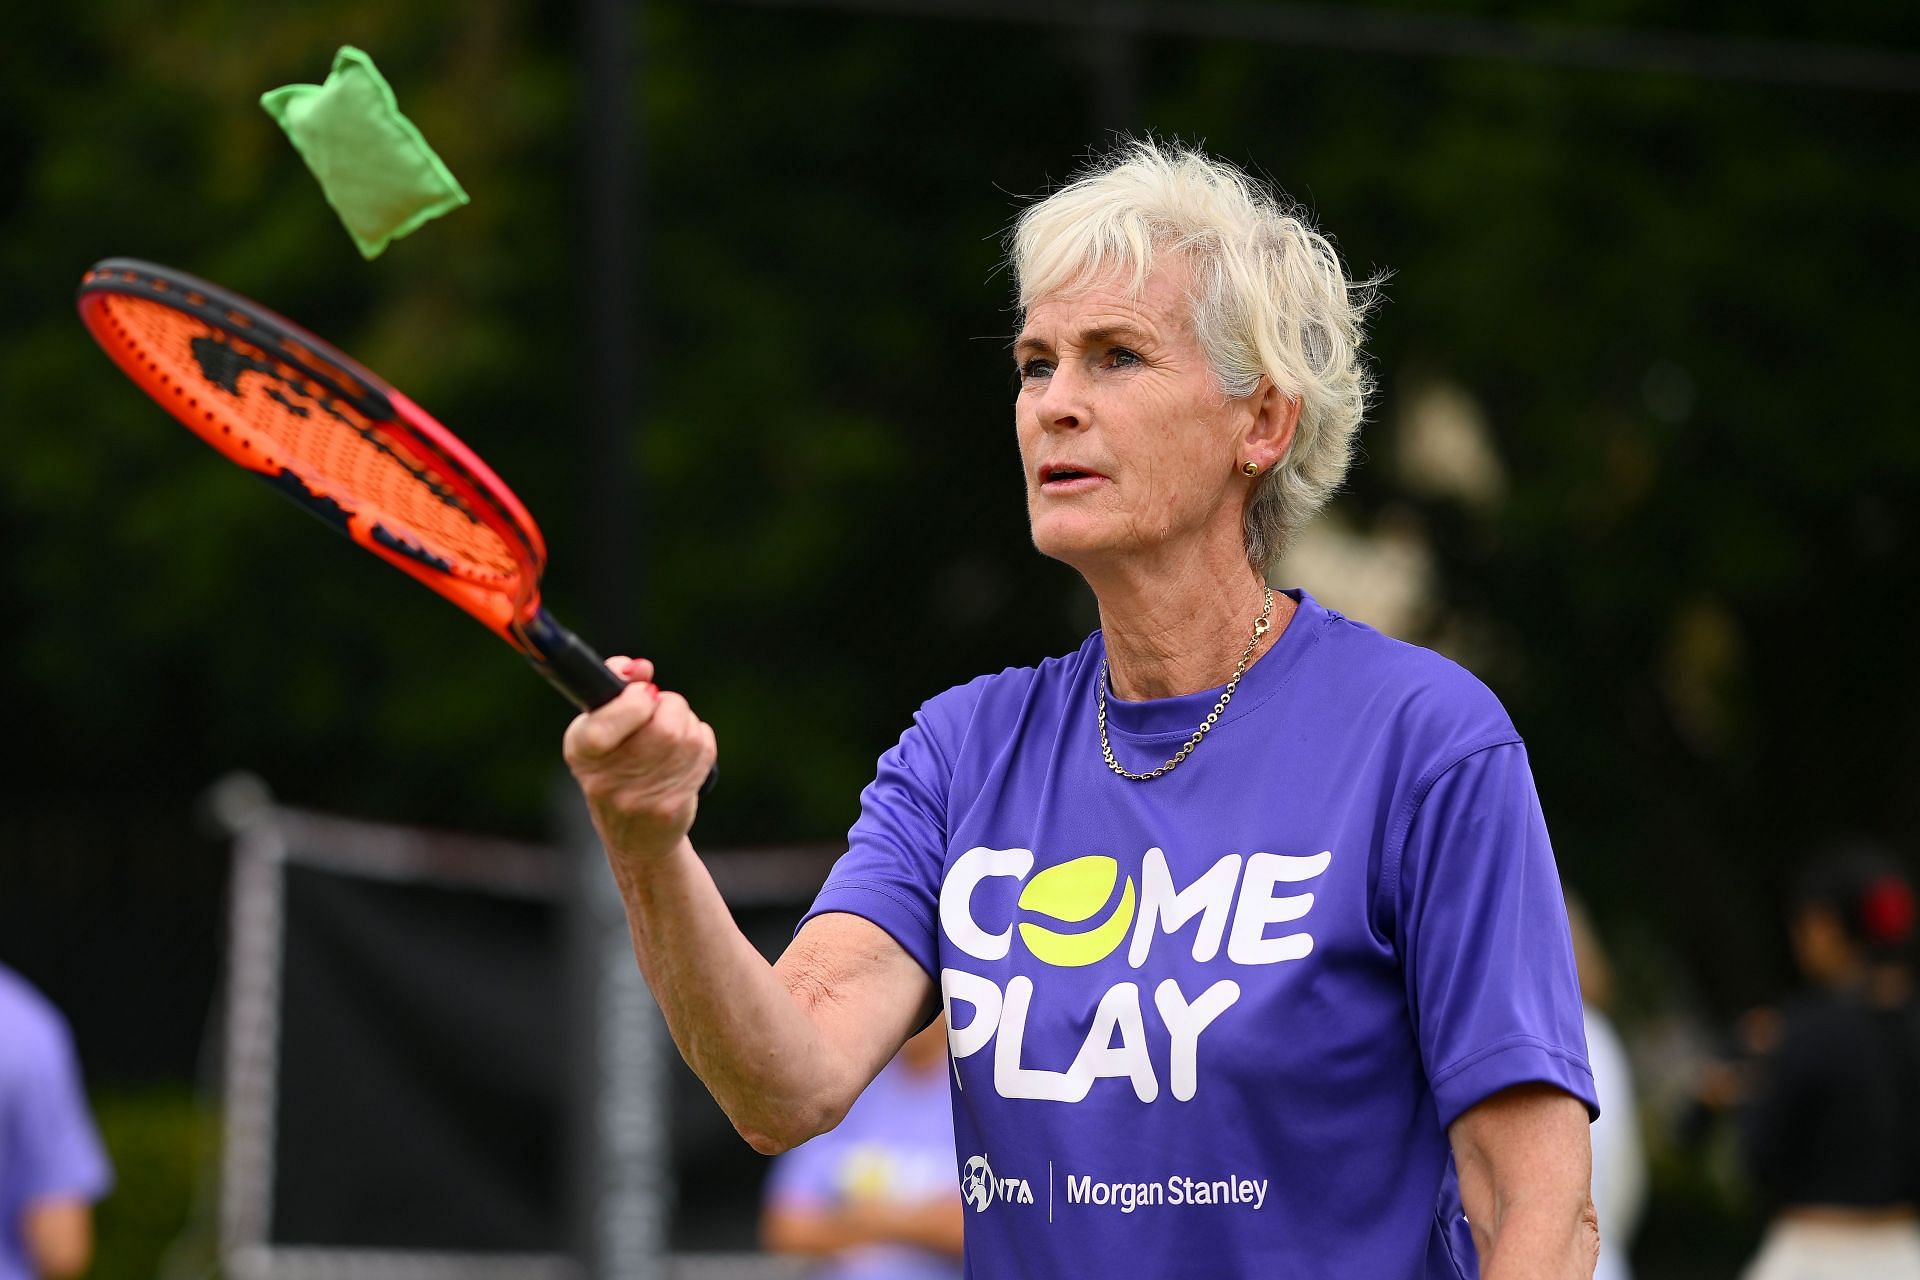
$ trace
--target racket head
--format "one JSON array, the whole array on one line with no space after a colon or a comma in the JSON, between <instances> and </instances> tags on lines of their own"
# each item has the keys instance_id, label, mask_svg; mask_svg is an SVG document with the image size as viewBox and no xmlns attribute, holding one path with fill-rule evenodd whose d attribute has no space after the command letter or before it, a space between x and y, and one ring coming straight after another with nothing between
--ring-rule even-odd
<instances>
[{"instance_id":1,"label":"racket head","mask_svg":"<svg viewBox=\"0 0 1920 1280\"><path fill-rule=\"evenodd\" d=\"M458 605L538 663L544 657L528 638L527 628L540 614L539 582L547 559L543 538L529 513L505 484L453 434L396 389L324 341L257 303L184 272L135 259L110 257L84 275L76 301L82 321L109 356L147 394L230 461L264 479L339 532Z\"/></svg>"}]
</instances>

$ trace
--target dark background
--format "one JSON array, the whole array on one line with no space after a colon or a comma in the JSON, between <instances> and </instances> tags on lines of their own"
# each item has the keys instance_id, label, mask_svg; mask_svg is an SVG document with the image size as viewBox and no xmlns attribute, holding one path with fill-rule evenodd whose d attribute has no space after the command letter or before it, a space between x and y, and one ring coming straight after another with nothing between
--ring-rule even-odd
<instances>
[{"instance_id":1,"label":"dark background","mask_svg":"<svg viewBox=\"0 0 1920 1280\"><path fill-rule=\"evenodd\" d=\"M622 103L592 102L582 9L492 1L262 5L105 1L18 14L0 51L0 409L0 696L13 737L0 805L0 952L69 1011L93 1080L125 1088L192 1078L221 943L226 853L194 808L211 779L244 766L291 802L376 818L545 837L565 708L469 621L235 476L124 383L74 319L71 291L92 260L127 253L185 268L267 302L353 352L451 425L512 481L548 534L552 604L605 649L644 651L719 731L725 780L697 832L709 846L837 839L874 762L925 697L976 674L1070 649L1092 624L1085 589L1029 548L1010 425L1009 302L998 233L1116 126L1177 135L1272 177L1311 209L1357 271L1393 271L1371 344L1383 388L1335 521L1355 537L1411 540L1431 567L1406 637L1440 645L1488 680L1527 737L1565 878L1586 896L1621 968L1626 1031L1710 1030L1789 981L1779 897L1811 842L1839 829L1876 835L1911 855L1920 831L1920 676L1912 659L1920 498L1910 231L1920 220L1920 30L1909 6L1661 3L1079 6L1067 22L971 18L804 7L655 2L630 11L638 63ZM368 49L473 201L364 264L256 95L275 84L322 79L339 43ZM1423 397L1440 386L1472 405L1505 480L1491 497L1440 493L1401 460ZM1661 1157L1646 1255L1745 1229L1706 1152ZM632 261L595 255L585 158L610 129L630 161ZM596 418L591 328L611 293L632 304L630 412ZM1155 18L1211 14L1212 35L1154 29ZM600 472L630 486L612 513L591 499ZM1296 582L1340 604L1339 575ZM610 564L625 585L616 599L593 587Z\"/></svg>"}]
</instances>

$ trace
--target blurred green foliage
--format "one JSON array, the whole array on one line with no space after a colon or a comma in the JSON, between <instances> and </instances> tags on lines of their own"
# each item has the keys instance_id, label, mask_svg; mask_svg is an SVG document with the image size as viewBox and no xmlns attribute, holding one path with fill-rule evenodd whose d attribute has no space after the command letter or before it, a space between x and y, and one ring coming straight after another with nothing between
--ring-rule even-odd
<instances>
[{"instance_id":1,"label":"blurred green foliage","mask_svg":"<svg viewBox=\"0 0 1920 1280\"><path fill-rule=\"evenodd\" d=\"M225 769L252 768L293 801L401 820L544 833L565 709L468 621L231 473L118 377L72 318L71 289L96 257L133 253L207 275L302 321L382 372L471 441L517 487L548 533L555 611L580 622L596 552L580 496L592 467L631 469L636 634L589 639L650 654L719 729L725 782L700 818L706 843L833 838L852 820L859 787L920 700L971 675L1071 648L1091 622L1078 580L1030 551L1009 427L1008 295L996 241L1023 197L1061 179L1104 131L1088 31L768 11L688 0L647 4L633 101L642 257L634 281L611 279L585 253L581 159L589 118L572 6L102 0L26 15L0 51L0 390L11 446L0 472L0 688L26 743L6 777L11 889L0 882L0 945L75 1010L83 1045L137 1025L119 976L157 950L208 977L218 912L218 846L191 825L193 796ZM1356 267L1394 270L1374 342L1384 391L1342 511L1356 528L1410 519L1434 547L1443 599L1435 634L1454 635L1526 733L1564 870L1611 934L1635 939L1629 1002L1677 998L1725 1014L1786 981L1777 897L1809 841L1842 827L1916 846L1920 815L1920 667L1911 661L1920 530L1911 229L1920 219L1920 102L1906 96L1150 37L1137 42L1136 119L1264 171L1307 203ZM367 48L474 201L365 265L255 98L264 87L320 77L339 43ZM1859 0L1816 7L1591 0L1553 8L1554 21L1915 50L1910 16ZM1392 468L1407 397L1435 379L1466 388L1484 409L1510 481L1504 502L1480 510L1410 491ZM586 457L584 299L631 287L642 398L621 457ZM1544 8L1466 0L1443 11L1509 18Z\"/></svg>"},{"instance_id":2,"label":"blurred green foliage","mask_svg":"<svg viewBox=\"0 0 1920 1280\"><path fill-rule=\"evenodd\" d=\"M583 456L586 375L577 323L588 291L623 288L583 256L581 51L565 10L507 4L238 6L107 1L30 19L0 57L0 266L14 302L0 319L0 376L14 448L0 478L7 702L37 748L9 776L16 810L140 806L167 815L224 768L253 767L295 800L400 818L542 830L564 710L466 621L225 471L115 376L71 318L72 285L95 257L129 252L186 267L268 301L364 358L470 438L524 494L550 534L556 607L578 616L591 560L579 495L590 467L633 469L638 634L595 640L652 654L720 728L729 788L702 817L708 841L827 837L845 827L871 761L922 698L954 681L1073 645L1089 615L1075 579L1026 550L1001 348L1011 324L995 233L1100 137L1083 32L650 4L637 89L642 403L624 458ZM1908 230L1920 205L1911 97L1150 38L1139 49L1140 122L1263 169L1310 204L1356 266L1394 269L1376 340L1384 393L1345 507L1355 522L1412 510L1438 550L1448 615L1472 623L1476 662L1529 735L1566 868L1606 916L1647 913L1729 1001L1777 977L1771 893L1809 835L1842 824L1910 840L1920 825L1920 699L1907 653L1920 449L1911 376ZM316 76L343 41L375 51L409 111L476 200L374 264L361 264L298 160L252 101L261 87ZM1403 492L1390 468L1401 392L1425 376L1462 384L1484 405L1513 483L1490 514ZM1711 26L1724 34L1900 43L1872 6L1726 10ZM1611 3L1586 20L1677 26L1660 5Z\"/></svg>"},{"instance_id":3,"label":"blurred green foliage","mask_svg":"<svg viewBox=\"0 0 1920 1280\"><path fill-rule=\"evenodd\" d=\"M215 1212L213 1171L218 1167L219 1122L217 1108L184 1088L161 1086L108 1092L95 1097L95 1116L115 1171L115 1189L96 1209L97 1252L89 1280L153 1280L157 1277L211 1276Z\"/></svg>"},{"instance_id":4,"label":"blurred green foliage","mask_svg":"<svg viewBox=\"0 0 1920 1280\"><path fill-rule=\"evenodd\" d=\"M42 730L10 785L30 808L141 804L166 814L225 768L251 766L296 800L406 819L542 830L564 710L463 619L227 473L119 380L71 319L72 284L95 257L129 252L186 267L270 302L378 367L494 459L548 527L556 607L579 616L592 560L580 495L591 467L633 470L637 634L594 639L651 653L720 728L729 789L702 817L707 841L833 837L871 764L920 699L956 680L1072 646L1089 617L1077 580L1028 551L1007 423L1004 340L1011 324L995 233L1101 136L1085 32L680 4L647 5L633 110L643 263L632 283L604 277L582 251L585 104L569 12L507 3L238 5L108 0L28 22L0 57L0 265L14 301L0 320L0 378L15 446L0 479L8 706ZM1776 977L1771 893L1809 835L1842 824L1910 840L1919 826L1920 700L1906 655L1920 454L1910 376L1907 230L1920 206L1912 97L1151 38L1138 46L1139 121L1267 171L1311 205L1356 266L1394 269L1375 344L1385 390L1345 507L1356 523L1411 510L1438 551L1447 614L1480 638L1471 656L1528 732L1566 867L1602 915L1647 912L1730 1001ZM252 100L261 87L319 75L342 41L370 49L475 201L374 264L359 262L310 177ZM1508 501L1482 514L1402 491L1389 465L1403 390L1433 376L1464 386L1484 405L1512 479ZM634 289L643 398L625 457L585 457L582 308L590 290ZM1877 9L1857 3L1810 18L1783 4L1688 20L1720 34L1900 43ZM1609 3L1584 21L1678 26L1660 5ZM1695 928L1708 905L1725 937Z\"/></svg>"}]
</instances>

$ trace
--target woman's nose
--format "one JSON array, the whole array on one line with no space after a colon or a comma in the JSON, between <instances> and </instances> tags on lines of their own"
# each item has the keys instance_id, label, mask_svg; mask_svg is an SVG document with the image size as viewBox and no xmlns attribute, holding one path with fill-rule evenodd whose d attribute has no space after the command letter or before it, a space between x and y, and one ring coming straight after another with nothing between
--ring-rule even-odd
<instances>
[{"instance_id":1,"label":"woman's nose","mask_svg":"<svg viewBox=\"0 0 1920 1280\"><path fill-rule=\"evenodd\" d=\"M1034 406L1041 428L1050 431L1070 431L1084 427L1089 419L1084 382L1063 366L1054 371L1048 379Z\"/></svg>"}]
</instances>

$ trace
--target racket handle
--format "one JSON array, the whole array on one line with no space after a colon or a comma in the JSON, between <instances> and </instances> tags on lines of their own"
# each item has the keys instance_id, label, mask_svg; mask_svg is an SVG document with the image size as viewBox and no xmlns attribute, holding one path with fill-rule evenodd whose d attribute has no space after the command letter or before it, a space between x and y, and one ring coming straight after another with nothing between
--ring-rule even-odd
<instances>
[{"instance_id":1,"label":"racket handle","mask_svg":"<svg viewBox=\"0 0 1920 1280\"><path fill-rule=\"evenodd\" d=\"M570 630L560 624L545 609L540 609L524 629L525 634L539 652L539 657L529 656L537 670L561 693L582 710L595 710L609 703L628 687L628 683L610 670L602 657ZM698 792L703 797L710 793L718 781L717 764L710 771Z\"/></svg>"}]
</instances>

